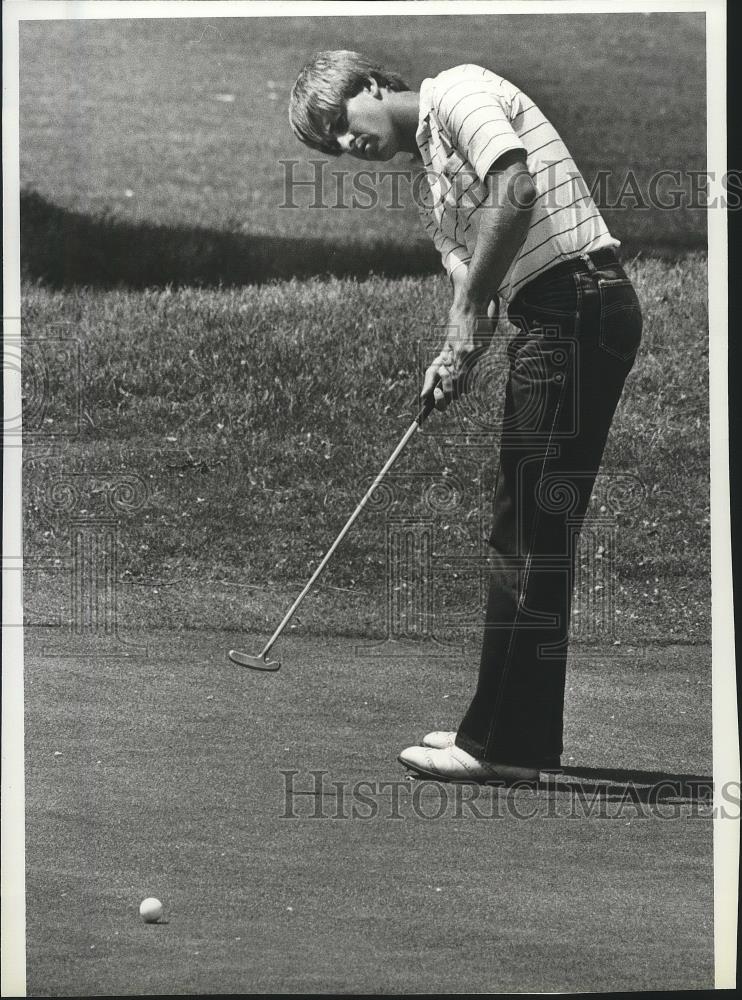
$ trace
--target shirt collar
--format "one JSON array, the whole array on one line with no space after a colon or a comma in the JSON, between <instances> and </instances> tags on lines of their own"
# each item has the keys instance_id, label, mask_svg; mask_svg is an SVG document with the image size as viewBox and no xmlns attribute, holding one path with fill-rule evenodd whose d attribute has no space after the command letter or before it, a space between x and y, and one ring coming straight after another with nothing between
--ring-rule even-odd
<instances>
[{"instance_id":1,"label":"shirt collar","mask_svg":"<svg viewBox=\"0 0 742 1000\"><path fill-rule=\"evenodd\" d=\"M426 78L421 82L419 93L419 109L418 126L416 136L419 137L425 126L429 115L432 108L431 101L433 82L432 78Z\"/></svg>"}]
</instances>

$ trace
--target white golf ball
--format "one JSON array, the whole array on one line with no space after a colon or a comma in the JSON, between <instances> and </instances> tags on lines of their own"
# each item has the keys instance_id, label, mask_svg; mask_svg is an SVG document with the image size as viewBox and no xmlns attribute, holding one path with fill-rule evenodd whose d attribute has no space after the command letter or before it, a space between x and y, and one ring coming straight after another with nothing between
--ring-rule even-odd
<instances>
[{"instance_id":1,"label":"white golf ball","mask_svg":"<svg viewBox=\"0 0 742 1000\"><path fill-rule=\"evenodd\" d=\"M162 917L163 911L163 905L157 898L149 897L144 899L140 905L139 910L140 915L146 923L151 923L156 922Z\"/></svg>"}]
</instances>

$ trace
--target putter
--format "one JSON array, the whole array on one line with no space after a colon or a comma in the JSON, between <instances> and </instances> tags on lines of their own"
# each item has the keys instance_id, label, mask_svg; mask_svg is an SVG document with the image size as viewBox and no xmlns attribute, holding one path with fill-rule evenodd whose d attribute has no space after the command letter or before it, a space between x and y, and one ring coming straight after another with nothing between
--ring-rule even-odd
<instances>
[{"instance_id":1,"label":"putter","mask_svg":"<svg viewBox=\"0 0 742 1000\"><path fill-rule=\"evenodd\" d=\"M396 461L413 435L417 431L434 408L433 397L429 396L422 408L385 464L332 545L325 555L308 582L287 612L283 619L259 655L255 656L239 650L230 650L228 654L230 660L237 665L256 670L269 671L276 671L280 669L280 661L268 658L268 654L319 576L336 549L366 505L375 490Z\"/></svg>"}]
</instances>

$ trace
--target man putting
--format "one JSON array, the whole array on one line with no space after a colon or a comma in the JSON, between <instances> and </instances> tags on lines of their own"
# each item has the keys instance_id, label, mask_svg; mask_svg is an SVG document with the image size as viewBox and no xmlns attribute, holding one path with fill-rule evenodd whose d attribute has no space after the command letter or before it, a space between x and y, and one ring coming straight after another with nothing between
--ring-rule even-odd
<instances>
[{"instance_id":1,"label":"man putting","mask_svg":"<svg viewBox=\"0 0 742 1000\"><path fill-rule=\"evenodd\" d=\"M499 298L508 302L508 318L518 331L508 346L509 365L491 537L493 558L477 689L457 732L431 732L398 759L417 774L442 780L475 782L529 780L560 765L568 631L577 534L585 514L613 415L640 343L643 319L635 290L618 261L613 239L563 141L535 103L513 84L485 68L467 63L422 81L419 93L410 90L402 79L353 51L320 52L302 71L291 93L290 120L294 132L305 145L326 154L385 161L404 151L420 157L426 173L419 208L425 228L440 254L454 291L444 344L425 374L422 394L443 411L466 387L471 367L493 339Z\"/></svg>"}]
</instances>

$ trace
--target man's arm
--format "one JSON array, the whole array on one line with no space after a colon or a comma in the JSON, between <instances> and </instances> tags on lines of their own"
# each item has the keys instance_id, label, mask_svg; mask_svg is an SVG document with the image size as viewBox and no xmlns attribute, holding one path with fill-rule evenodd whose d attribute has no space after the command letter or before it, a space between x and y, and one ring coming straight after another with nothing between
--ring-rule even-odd
<instances>
[{"instance_id":1,"label":"man's arm","mask_svg":"<svg viewBox=\"0 0 742 1000\"><path fill-rule=\"evenodd\" d=\"M454 299L464 295L467 286L469 269L468 264L457 267L451 274L450 279L453 291ZM487 313L488 317L496 322L499 315L499 298L496 294L492 296L487 308Z\"/></svg>"},{"instance_id":2,"label":"man's arm","mask_svg":"<svg viewBox=\"0 0 742 1000\"><path fill-rule=\"evenodd\" d=\"M454 298L449 314L447 338L442 350L426 371L421 398L433 394L437 409L445 409L453 396L454 384L489 345L494 331L494 324L488 314L490 302L497 299L497 290L526 237L537 193L532 179L527 169L524 150L513 150L499 158L487 176L488 198L480 210L482 214L475 251L468 266L457 268L452 275Z\"/></svg>"},{"instance_id":3,"label":"man's arm","mask_svg":"<svg viewBox=\"0 0 742 1000\"><path fill-rule=\"evenodd\" d=\"M497 290L525 239L537 194L535 185L527 169L525 151L513 149L498 159L487 176L488 198L481 210L482 214L476 247L468 269L468 282L461 288L458 304L462 309L484 312L490 299L497 294Z\"/></svg>"}]
</instances>

